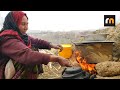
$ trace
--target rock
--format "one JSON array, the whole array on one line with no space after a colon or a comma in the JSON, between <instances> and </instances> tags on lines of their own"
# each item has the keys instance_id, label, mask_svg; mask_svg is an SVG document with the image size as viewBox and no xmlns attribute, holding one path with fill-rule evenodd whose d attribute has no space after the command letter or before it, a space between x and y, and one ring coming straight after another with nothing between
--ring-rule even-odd
<instances>
[{"instance_id":1,"label":"rock","mask_svg":"<svg viewBox=\"0 0 120 90\"><path fill-rule=\"evenodd\" d=\"M113 76L120 75L120 62L110 61L107 61L103 62L96 64L95 68L97 72L97 73L99 76L108 77Z\"/></svg>"}]
</instances>

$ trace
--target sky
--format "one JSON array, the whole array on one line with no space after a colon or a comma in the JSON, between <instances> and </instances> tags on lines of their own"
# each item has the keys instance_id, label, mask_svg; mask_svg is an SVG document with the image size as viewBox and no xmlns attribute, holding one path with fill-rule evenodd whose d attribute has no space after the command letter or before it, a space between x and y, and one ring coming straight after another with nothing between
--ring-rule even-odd
<instances>
[{"instance_id":1,"label":"sky","mask_svg":"<svg viewBox=\"0 0 120 90\"><path fill-rule=\"evenodd\" d=\"M71 31L75 30L86 31L86 30L93 31L99 29L107 28L104 25L104 15L115 15L116 24L120 22L120 11L22 11L26 13L29 19L28 21L29 23L29 30L36 30L45 31L49 30L54 31ZM0 24L4 23L3 22L5 17L9 11L0 11ZM1 24L0 28L3 26Z\"/></svg>"}]
</instances>

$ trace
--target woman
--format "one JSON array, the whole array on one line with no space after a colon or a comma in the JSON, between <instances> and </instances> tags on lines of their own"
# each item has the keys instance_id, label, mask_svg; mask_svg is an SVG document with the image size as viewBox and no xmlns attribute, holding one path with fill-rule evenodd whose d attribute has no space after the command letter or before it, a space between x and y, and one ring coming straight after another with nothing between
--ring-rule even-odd
<instances>
[{"instance_id":1,"label":"woman","mask_svg":"<svg viewBox=\"0 0 120 90\"><path fill-rule=\"evenodd\" d=\"M41 53L37 51L33 51L32 48L33 47L41 49L50 49L52 48L59 49L63 48L59 45L54 45L44 40L38 39L33 38L27 35L26 32L28 29L28 19L27 14L21 11L12 11L10 12L9 12L5 18L5 19L2 30L1 29L0 36L0 78L2 79L6 79L7 76L6 71L7 73L6 68L7 64L11 59L12 61L10 62L12 62L15 68L15 73L10 77L8 78L15 79L19 79L17 78L26 79L37 79L38 74L42 73L43 72L41 68L41 64L43 64L47 65L49 61L50 62L57 62L62 66L71 66L69 62L66 59L59 56L52 55L48 54Z\"/></svg>"}]
</instances>

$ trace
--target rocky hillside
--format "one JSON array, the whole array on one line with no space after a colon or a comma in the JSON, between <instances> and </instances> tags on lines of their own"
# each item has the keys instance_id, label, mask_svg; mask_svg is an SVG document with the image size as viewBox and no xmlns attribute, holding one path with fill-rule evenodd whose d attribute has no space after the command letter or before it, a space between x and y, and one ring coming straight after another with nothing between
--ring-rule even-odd
<instances>
[{"instance_id":1,"label":"rocky hillside","mask_svg":"<svg viewBox=\"0 0 120 90\"><path fill-rule=\"evenodd\" d=\"M80 36L84 35L94 33L90 31L80 32L82 31L78 31L72 30L74 31L64 32L52 32L48 31L46 32L32 33L28 33L28 34L36 37L42 39L49 41L56 44L61 44L70 43L71 44L73 42L78 42L82 41L83 38Z\"/></svg>"}]
</instances>

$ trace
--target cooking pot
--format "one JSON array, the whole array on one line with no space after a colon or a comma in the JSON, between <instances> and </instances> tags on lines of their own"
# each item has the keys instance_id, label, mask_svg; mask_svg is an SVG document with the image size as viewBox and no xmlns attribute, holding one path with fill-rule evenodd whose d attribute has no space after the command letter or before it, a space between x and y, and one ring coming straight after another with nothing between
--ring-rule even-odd
<instances>
[{"instance_id":1,"label":"cooking pot","mask_svg":"<svg viewBox=\"0 0 120 90\"><path fill-rule=\"evenodd\" d=\"M86 63L91 63L92 64L93 63L94 64L106 61L109 61L113 59L113 43L115 42L111 41L86 41L79 43L75 42L74 44L75 46L75 50L80 51L81 55L81 57L82 57L88 62Z\"/></svg>"},{"instance_id":2,"label":"cooking pot","mask_svg":"<svg viewBox=\"0 0 120 90\"><path fill-rule=\"evenodd\" d=\"M90 78L90 74L87 72L81 69L83 68L79 67L67 67L69 68L65 68L62 73L62 79L89 79Z\"/></svg>"}]
</instances>

